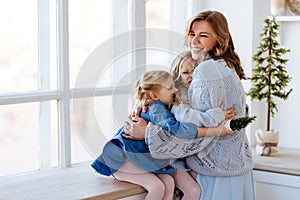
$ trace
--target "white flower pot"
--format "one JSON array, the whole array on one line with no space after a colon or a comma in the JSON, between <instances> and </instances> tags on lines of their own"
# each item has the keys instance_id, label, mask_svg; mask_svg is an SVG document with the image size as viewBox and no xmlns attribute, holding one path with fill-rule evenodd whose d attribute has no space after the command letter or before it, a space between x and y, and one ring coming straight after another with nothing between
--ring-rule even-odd
<instances>
[{"instance_id":1,"label":"white flower pot","mask_svg":"<svg viewBox=\"0 0 300 200\"><path fill-rule=\"evenodd\" d=\"M262 156L277 156L278 154L278 150L279 132L275 130L266 131L260 129L255 132L255 134L257 142L256 149L257 153Z\"/></svg>"}]
</instances>

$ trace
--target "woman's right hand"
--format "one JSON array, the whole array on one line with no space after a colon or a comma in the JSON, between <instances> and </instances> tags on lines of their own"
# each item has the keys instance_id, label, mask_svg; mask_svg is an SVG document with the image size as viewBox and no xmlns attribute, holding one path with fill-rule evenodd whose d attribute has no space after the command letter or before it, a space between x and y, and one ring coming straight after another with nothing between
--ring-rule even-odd
<instances>
[{"instance_id":1,"label":"woman's right hand","mask_svg":"<svg viewBox=\"0 0 300 200\"><path fill-rule=\"evenodd\" d=\"M121 135L125 138L133 140L144 140L145 136L146 128L148 124L144 119L136 115L135 117L128 118L125 122L124 129L126 134Z\"/></svg>"}]
</instances>

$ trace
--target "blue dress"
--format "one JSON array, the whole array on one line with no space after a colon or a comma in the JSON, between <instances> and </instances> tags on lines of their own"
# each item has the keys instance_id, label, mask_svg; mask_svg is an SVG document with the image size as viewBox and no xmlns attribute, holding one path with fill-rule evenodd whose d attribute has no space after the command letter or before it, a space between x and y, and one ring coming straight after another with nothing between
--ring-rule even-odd
<instances>
[{"instance_id":1,"label":"blue dress","mask_svg":"<svg viewBox=\"0 0 300 200\"><path fill-rule=\"evenodd\" d=\"M174 172L174 168L170 165L175 159L154 159L150 154L148 146L144 140L130 140L123 137L122 136L125 132L123 127L118 130L111 140L107 142L103 149L103 152L99 156L91 165L97 172L103 175L109 176L115 173L127 159L128 159L136 165L141 168L147 171L157 173L162 173L171 174ZM140 117L148 122L152 122L154 124L162 126L163 129L176 136L187 139L192 139L197 138L198 131L197 126L188 123L184 123L177 121L173 115L163 103L159 102L153 102L148 108L146 113L142 112Z\"/></svg>"},{"instance_id":2,"label":"blue dress","mask_svg":"<svg viewBox=\"0 0 300 200\"><path fill-rule=\"evenodd\" d=\"M226 200L255 200L255 190L253 177L253 173L251 170L244 175L236 176L222 176L224 177L209 176L198 174L197 179L198 183L202 189L201 193L200 200L221 200L219 199Z\"/></svg>"}]
</instances>

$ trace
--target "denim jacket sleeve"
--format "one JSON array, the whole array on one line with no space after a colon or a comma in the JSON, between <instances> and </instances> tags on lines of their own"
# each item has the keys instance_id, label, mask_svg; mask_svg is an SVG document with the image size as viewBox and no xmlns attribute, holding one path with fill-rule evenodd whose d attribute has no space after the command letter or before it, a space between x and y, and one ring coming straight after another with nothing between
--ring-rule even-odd
<instances>
[{"instance_id":1,"label":"denim jacket sleeve","mask_svg":"<svg viewBox=\"0 0 300 200\"><path fill-rule=\"evenodd\" d=\"M192 139L197 138L198 132L197 126L193 125L193 124L181 122L177 120L176 119L172 113L161 103L155 103L155 104L149 107L149 112L150 118L152 123L156 125L162 126L162 129L176 136L181 138Z\"/></svg>"}]
</instances>

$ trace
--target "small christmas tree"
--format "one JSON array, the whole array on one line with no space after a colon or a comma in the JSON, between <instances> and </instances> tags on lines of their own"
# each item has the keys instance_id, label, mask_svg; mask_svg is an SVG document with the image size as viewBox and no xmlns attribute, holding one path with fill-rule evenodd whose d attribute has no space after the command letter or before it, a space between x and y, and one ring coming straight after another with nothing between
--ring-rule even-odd
<instances>
[{"instance_id":1,"label":"small christmas tree","mask_svg":"<svg viewBox=\"0 0 300 200\"><path fill-rule=\"evenodd\" d=\"M247 94L253 99L261 100L266 98L267 106L267 127L266 131L270 131L270 120L271 116L274 117L275 111L278 111L276 104L274 101L274 97L280 98L286 100L293 89L288 90L287 92L284 90L291 79L286 70L286 64L288 60L283 58L286 53L291 51L289 49L281 48L280 49L278 40L279 29L279 25L277 24L275 16L271 18L266 18L264 21L265 25L262 32L264 33L260 34L261 42L257 48L257 52L253 55L252 59L255 64L255 66L252 71L253 72L251 80L253 84L252 88L250 90Z\"/></svg>"}]
</instances>

